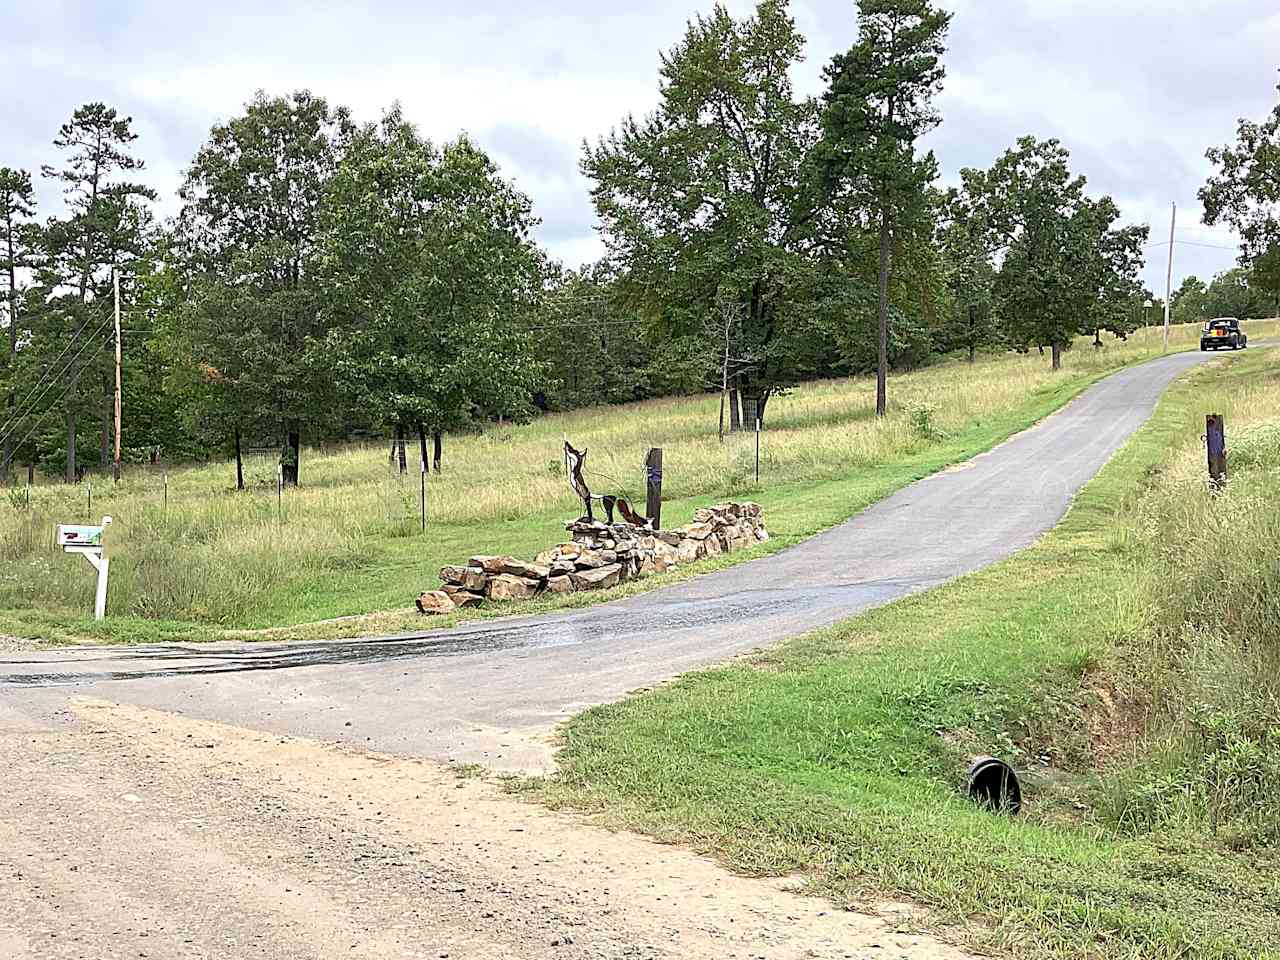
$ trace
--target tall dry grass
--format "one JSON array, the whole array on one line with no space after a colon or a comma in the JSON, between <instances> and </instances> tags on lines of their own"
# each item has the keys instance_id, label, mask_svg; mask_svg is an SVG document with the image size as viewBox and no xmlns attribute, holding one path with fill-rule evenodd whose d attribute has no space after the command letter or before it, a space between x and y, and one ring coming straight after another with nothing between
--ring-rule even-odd
<instances>
[{"instance_id":1,"label":"tall dry grass","mask_svg":"<svg viewBox=\"0 0 1280 960\"><path fill-rule=\"evenodd\" d=\"M1188 442L1152 481L1134 520L1138 563L1126 602L1138 611L1136 632L1129 639L1123 675L1132 701L1146 704L1149 743L1141 749L1148 757L1112 780L1104 811L1119 824L1138 830L1181 828L1192 834L1211 833L1237 846L1280 843L1280 508L1280 373L1266 372L1234 386L1229 397L1215 397L1214 409L1227 417L1229 480L1224 490L1210 491L1206 478L1206 454L1202 443Z\"/></svg>"},{"instance_id":2,"label":"tall dry grass","mask_svg":"<svg viewBox=\"0 0 1280 960\"><path fill-rule=\"evenodd\" d=\"M21 492L0 513L0 608L80 611L91 603L92 582L75 564L61 563L49 547L54 522L95 522L104 513L112 514L113 608L140 616L237 624L269 589L312 573L358 566L382 543L418 532L417 465L404 477L389 465L385 443L303 451L300 488L286 491L279 523L273 460L251 457L246 464L247 492L237 494L229 464L129 471L119 485L91 480L95 501L88 509L89 484L36 486L30 510L21 509ZM493 427L476 436L446 438L443 473L428 478L428 514L436 525L486 524L573 513L577 504L565 481L560 449L563 437L588 450L588 477L594 489L643 499L642 463L648 447L664 448L664 493L669 499L730 497L752 488L755 439L748 433L717 440L718 396L709 395L584 410L544 417L524 426ZM764 443L765 468L771 484L829 479L903 458L968 426L997 419L1049 392L1129 362L1160 354L1161 331L1150 329L1096 351L1084 338L1064 358L1064 371L1052 373L1047 356L1012 354L944 364L891 377L889 415L875 418L873 380L862 378L807 384L770 401ZM1174 329L1174 346L1184 347L1198 335L1198 327ZM1249 325L1255 339L1273 332L1273 322Z\"/></svg>"}]
</instances>

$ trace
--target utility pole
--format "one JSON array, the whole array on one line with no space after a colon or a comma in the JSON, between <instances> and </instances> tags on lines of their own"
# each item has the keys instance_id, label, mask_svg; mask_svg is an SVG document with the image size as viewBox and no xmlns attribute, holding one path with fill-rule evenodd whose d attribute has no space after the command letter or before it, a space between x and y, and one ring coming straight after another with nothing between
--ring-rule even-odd
<instances>
[{"instance_id":1,"label":"utility pole","mask_svg":"<svg viewBox=\"0 0 1280 960\"><path fill-rule=\"evenodd\" d=\"M119 270L113 267L114 317L115 347L115 382L114 405L115 432L114 443L114 480L118 482L121 474L121 409L122 405L121 366L122 347L121 342Z\"/></svg>"},{"instance_id":2,"label":"utility pole","mask_svg":"<svg viewBox=\"0 0 1280 960\"><path fill-rule=\"evenodd\" d=\"M1164 303L1164 350L1167 354L1169 345L1171 285L1174 245L1174 232L1176 220L1176 202L1172 204L1166 285L1166 295Z\"/></svg>"}]
</instances>

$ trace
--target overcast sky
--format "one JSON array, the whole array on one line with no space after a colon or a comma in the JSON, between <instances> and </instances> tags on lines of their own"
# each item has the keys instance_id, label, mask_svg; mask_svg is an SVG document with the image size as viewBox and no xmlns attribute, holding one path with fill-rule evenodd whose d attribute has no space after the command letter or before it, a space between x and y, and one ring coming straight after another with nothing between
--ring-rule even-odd
<instances>
[{"instance_id":1,"label":"overcast sky","mask_svg":"<svg viewBox=\"0 0 1280 960\"><path fill-rule=\"evenodd\" d=\"M370 121L395 99L430 138L447 139L466 129L534 199L542 239L557 257L576 265L600 253L586 182L576 170L581 141L604 134L628 112L643 114L656 103L658 51L677 42L690 15L710 8L710 0L652 0L627 11L587 0L445 3L426 0L188 2L184 0L0 0L0 59L9 94L0 100L0 164L30 169L58 159L50 143L59 126L83 101L102 100L133 117L149 180L162 194L161 214L173 213L180 174L214 122L232 117L259 87L275 94L306 86ZM1170 201L1180 207L1173 283L1189 272L1206 277L1233 264L1232 236L1203 228L1195 193L1207 174L1205 147L1231 141L1238 116L1259 119L1273 107L1280 63L1280 5L1274 0L951 0L955 13L950 36L942 127L929 139L948 181L963 166L986 166L1021 133L1062 139L1094 192L1114 195L1128 221L1151 223L1153 244L1168 239ZM853 0L803 0L792 9L810 46L796 84L804 92L819 93L821 66L856 37ZM1162 292L1167 245L1148 247L1147 284ZM53 213L59 194L47 181L39 186L43 214ZM729 8L742 13L751 5L737 0Z\"/></svg>"}]
</instances>

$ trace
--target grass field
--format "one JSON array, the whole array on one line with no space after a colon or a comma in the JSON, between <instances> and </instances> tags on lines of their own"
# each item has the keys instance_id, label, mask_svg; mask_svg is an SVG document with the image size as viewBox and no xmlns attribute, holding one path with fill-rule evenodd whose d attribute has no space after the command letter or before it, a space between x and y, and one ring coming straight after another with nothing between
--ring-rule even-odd
<instances>
[{"instance_id":1,"label":"grass field","mask_svg":"<svg viewBox=\"0 0 1280 960\"><path fill-rule=\"evenodd\" d=\"M770 403L759 486L754 482L754 439L746 434L716 441L717 396L674 399L544 417L526 426L493 428L480 435L446 440L444 473L428 478L428 531L419 532L417 473L402 477L390 469L383 446L304 452L301 488L287 491L278 516L273 463L249 461L250 491L235 493L228 464L166 469L162 471L133 467L118 486L97 478L90 512L87 485L41 484L31 490L13 489L0 511L0 632L58 642L88 639L128 642L252 635L313 638L412 628L422 622L411 610L412 597L432 584L438 567L483 552L531 556L561 536L561 521L579 512L564 480L560 451L562 436L588 448L596 489L640 496L643 455L650 446L664 447L667 524L685 522L695 506L733 496L763 503L774 541L758 550L779 549L846 518L887 493L921 476L988 448L1054 410L1104 373L1160 353L1160 330L1150 329L1096 351L1083 339L1064 359L1065 369L1055 375L1036 353L951 362L892 378L890 414L882 422L873 417L873 384L865 379L812 383ZM50 545L56 522L96 522L103 513L113 515L108 548L113 561L108 620L98 625L84 615L92 608L93 573L80 557L62 555ZM1174 330L1174 348L1192 347L1199 328L1188 326ZM1250 324L1254 339L1271 334L1275 321ZM599 598L572 597L543 605L582 604ZM625 588L641 591L666 581L657 578Z\"/></svg>"},{"instance_id":2,"label":"grass field","mask_svg":"<svg viewBox=\"0 0 1280 960\"><path fill-rule=\"evenodd\" d=\"M869 892L909 897L929 906L959 940L1019 957L1260 959L1280 957L1280 540L1280 357L1259 351L1201 367L1171 387L1154 417L1084 490L1060 527L1032 548L994 567L747 659L693 674L622 703L592 709L567 724L557 778L511 782L511 787L554 807L591 811L600 822L695 847L750 875L804 875L810 891L855 905ZM1010 758L1025 775L1031 803L1017 820L980 811L959 793L967 758L985 752ZM1212 496L1204 483L1203 414L1226 414L1233 475L1228 490Z\"/></svg>"}]
</instances>

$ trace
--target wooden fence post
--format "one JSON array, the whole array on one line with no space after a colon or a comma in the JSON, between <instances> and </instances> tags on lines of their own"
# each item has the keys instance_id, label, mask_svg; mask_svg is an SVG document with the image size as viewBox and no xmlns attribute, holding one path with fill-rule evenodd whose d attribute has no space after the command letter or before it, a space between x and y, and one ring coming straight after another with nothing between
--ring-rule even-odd
<instances>
[{"instance_id":1,"label":"wooden fence post","mask_svg":"<svg viewBox=\"0 0 1280 960\"><path fill-rule=\"evenodd\" d=\"M1209 477L1211 486L1216 488L1224 484L1227 478L1227 455L1225 435L1225 422L1222 414L1207 414L1206 419L1206 441Z\"/></svg>"},{"instance_id":2,"label":"wooden fence post","mask_svg":"<svg viewBox=\"0 0 1280 960\"><path fill-rule=\"evenodd\" d=\"M653 529L660 529L662 500L662 471L663 453L662 448L650 448L646 460L646 478L647 482L646 499L646 516L651 520Z\"/></svg>"}]
</instances>

